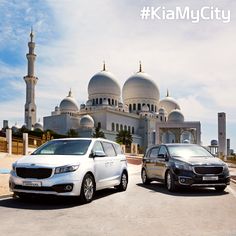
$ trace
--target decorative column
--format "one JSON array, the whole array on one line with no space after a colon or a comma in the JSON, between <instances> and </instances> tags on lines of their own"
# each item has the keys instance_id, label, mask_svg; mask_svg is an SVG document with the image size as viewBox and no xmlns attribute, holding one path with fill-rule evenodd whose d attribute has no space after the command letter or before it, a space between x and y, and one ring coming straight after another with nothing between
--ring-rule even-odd
<instances>
[{"instance_id":1,"label":"decorative column","mask_svg":"<svg viewBox=\"0 0 236 236\"><path fill-rule=\"evenodd\" d=\"M9 155L12 155L12 130L11 129L7 129L6 132L7 146L7 151Z\"/></svg>"},{"instance_id":2,"label":"decorative column","mask_svg":"<svg viewBox=\"0 0 236 236\"><path fill-rule=\"evenodd\" d=\"M28 155L28 133L23 133L23 155Z\"/></svg>"}]
</instances>

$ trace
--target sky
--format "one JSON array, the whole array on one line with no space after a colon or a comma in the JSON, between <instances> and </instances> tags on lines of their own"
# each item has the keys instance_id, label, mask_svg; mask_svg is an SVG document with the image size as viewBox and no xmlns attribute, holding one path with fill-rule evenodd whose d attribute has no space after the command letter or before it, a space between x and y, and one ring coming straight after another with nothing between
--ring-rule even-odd
<instances>
[{"instance_id":1,"label":"sky","mask_svg":"<svg viewBox=\"0 0 236 236\"><path fill-rule=\"evenodd\" d=\"M203 145L208 145L212 139L217 139L217 112L225 112L227 119L227 138L231 138L231 147L236 149L236 63L235 59L236 51L236 1L232 0L122 0L95 0L91 1L73 0L43 0L39 1L29 0L0 0L0 128L3 120L9 120L10 126L15 124L24 125L24 110L26 87L23 78L27 73L27 61L25 55L28 50L29 33L32 25L34 30L36 46L35 51L37 55L35 68L38 81L36 89L37 119L43 120L44 116L50 115L55 106L60 104L61 100L68 95L70 87L79 104L87 101L87 86L91 77L102 69L102 64L105 59L107 69L114 74L121 87L128 78L139 70L139 61L142 61L143 70L150 75L159 88L161 98L165 98L167 88L171 96L179 102L186 121L200 121L202 128L202 139ZM151 19L142 19L140 15L143 7L149 7L173 10L177 7L183 8L188 7L195 11L206 7L213 10L217 8L226 11L230 11L230 22L224 23L222 19L200 20L197 24L188 19L177 20ZM164 11L158 11L158 18Z\"/></svg>"}]
</instances>

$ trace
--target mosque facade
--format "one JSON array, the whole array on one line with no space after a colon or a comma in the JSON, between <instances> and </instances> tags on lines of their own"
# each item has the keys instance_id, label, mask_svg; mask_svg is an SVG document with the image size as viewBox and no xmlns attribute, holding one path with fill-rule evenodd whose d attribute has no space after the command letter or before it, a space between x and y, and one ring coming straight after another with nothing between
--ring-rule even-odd
<instances>
[{"instance_id":1,"label":"mosque facade","mask_svg":"<svg viewBox=\"0 0 236 236\"><path fill-rule=\"evenodd\" d=\"M141 63L138 72L129 77L121 88L114 75L106 69L105 62L102 69L89 80L88 87L88 98L85 104L78 104L71 90L65 98L61 100L60 105L55 107L49 116L43 117L43 125L34 121L33 127L48 130L52 130L60 134L66 134L72 129L78 132L80 137L91 137L96 127L100 127L104 133L106 138L115 141L117 133L121 130L127 130L132 134L133 140L133 147L137 150L143 150L152 145L160 143L182 143L184 142L201 144L201 126L199 121L186 121L178 103L173 97L171 97L168 91L165 98L160 99L160 93L157 85L148 74L143 71ZM27 93L30 94L34 87L27 86ZM34 98L31 102L35 105ZM36 78L35 76L28 73L32 77ZM34 66L33 62L29 65ZM34 71L32 67L30 71ZM33 42L31 37L31 44Z\"/></svg>"},{"instance_id":2,"label":"mosque facade","mask_svg":"<svg viewBox=\"0 0 236 236\"><path fill-rule=\"evenodd\" d=\"M200 144L201 140L201 129L200 122L185 121L184 116L178 103L175 99L170 96L168 92L165 98L160 99L159 88L147 73L143 72L141 65L138 72L128 78L123 86L122 91L119 85L113 74L107 70L104 63L103 70L95 74L90 80L88 84L88 99L86 103L79 106L71 91L52 112L50 116L44 117L44 129L49 129L61 134L65 134L71 129L76 130L81 137L90 137L94 131L95 128L99 126L107 138L115 141L117 133L121 130L128 130L132 135L134 144L139 149L145 150L149 146L158 143L178 143L185 142L196 143Z\"/></svg>"}]
</instances>

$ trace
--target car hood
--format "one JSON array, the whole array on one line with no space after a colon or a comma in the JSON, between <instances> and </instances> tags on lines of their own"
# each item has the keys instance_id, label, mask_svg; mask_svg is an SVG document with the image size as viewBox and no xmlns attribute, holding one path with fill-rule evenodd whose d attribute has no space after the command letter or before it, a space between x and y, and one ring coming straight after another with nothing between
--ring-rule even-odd
<instances>
[{"instance_id":1,"label":"car hood","mask_svg":"<svg viewBox=\"0 0 236 236\"><path fill-rule=\"evenodd\" d=\"M84 157L85 156L65 155L32 155L28 156L25 156L19 159L15 162L16 166L23 166L25 167L34 165L35 166L53 167L57 167L67 165L75 165L80 163L80 162Z\"/></svg>"},{"instance_id":2,"label":"car hood","mask_svg":"<svg viewBox=\"0 0 236 236\"><path fill-rule=\"evenodd\" d=\"M218 158L214 157L188 157L190 156L182 157L175 157L177 156L173 157L173 159L190 164L191 165L216 165L221 166L225 164L223 161Z\"/></svg>"}]
</instances>

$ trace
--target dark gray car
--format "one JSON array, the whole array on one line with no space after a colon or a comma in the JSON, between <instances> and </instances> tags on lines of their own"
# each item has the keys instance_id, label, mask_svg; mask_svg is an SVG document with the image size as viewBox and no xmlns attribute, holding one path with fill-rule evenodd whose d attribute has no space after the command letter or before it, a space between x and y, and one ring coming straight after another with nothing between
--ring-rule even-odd
<instances>
[{"instance_id":1,"label":"dark gray car","mask_svg":"<svg viewBox=\"0 0 236 236\"><path fill-rule=\"evenodd\" d=\"M142 180L144 184L148 184L152 181L159 181L164 183L169 191L175 191L177 187L214 187L218 191L223 191L230 182L230 176L228 166L221 160L213 155L204 148L198 145L192 144L165 144L154 146L148 149L143 159L141 174Z\"/></svg>"}]
</instances>

